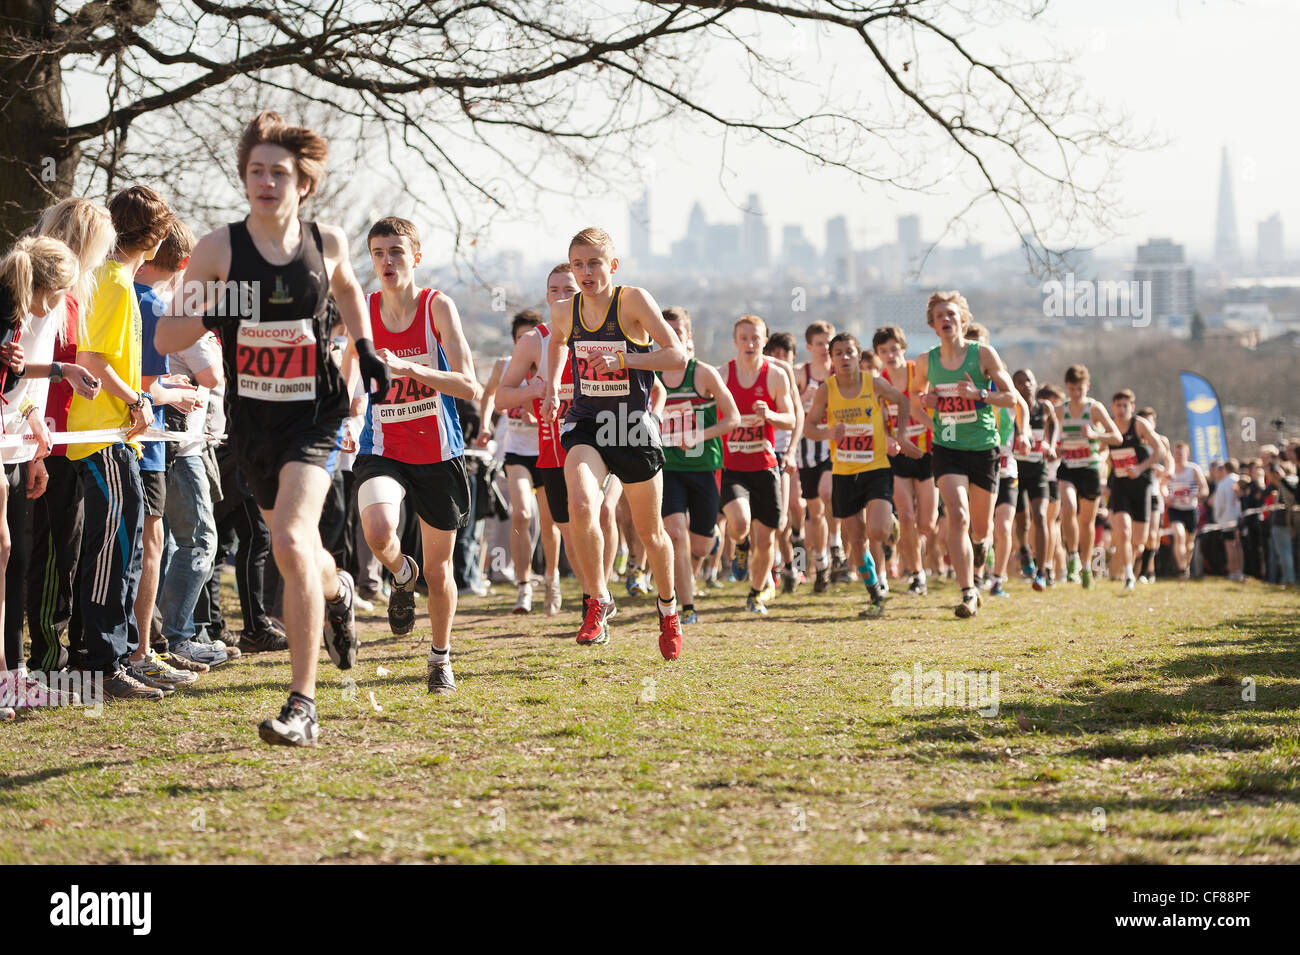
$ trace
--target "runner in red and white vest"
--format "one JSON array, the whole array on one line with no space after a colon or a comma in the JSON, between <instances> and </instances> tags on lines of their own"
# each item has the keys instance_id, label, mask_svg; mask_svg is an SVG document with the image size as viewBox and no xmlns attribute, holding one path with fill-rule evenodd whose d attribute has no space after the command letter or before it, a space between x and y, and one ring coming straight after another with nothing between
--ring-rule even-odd
<instances>
[{"instance_id":1,"label":"runner in red and white vest","mask_svg":"<svg viewBox=\"0 0 1300 955\"><path fill-rule=\"evenodd\" d=\"M745 608L753 613L766 614L766 603L776 592L771 580L774 534L780 523L782 503L774 444L775 428L793 429L795 422L789 378L779 367L761 354L767 338L765 321L756 315L741 316L732 329L738 356L727 364L726 383L741 416L741 426L723 438L723 468L721 498L730 536L735 543L739 562L746 549L745 540L748 535L748 567L750 588Z\"/></svg>"},{"instance_id":2,"label":"runner in red and white vest","mask_svg":"<svg viewBox=\"0 0 1300 955\"><path fill-rule=\"evenodd\" d=\"M454 397L472 400L480 394L471 356L454 303L445 294L415 285L414 270L421 258L417 228L404 218L386 217L371 227L366 241L382 290L369 295L370 324L377 355L393 374L384 396L370 395L354 469L357 485L357 507L366 541L376 558L395 576L387 614L391 630L396 635L410 634L415 625L415 593L421 567L417 560L402 553L398 532L403 498L419 518L432 641L429 663L429 692L442 695L456 690L449 659L450 637L458 597L450 565L457 531L469 523L469 485L463 457L464 443Z\"/></svg>"}]
</instances>

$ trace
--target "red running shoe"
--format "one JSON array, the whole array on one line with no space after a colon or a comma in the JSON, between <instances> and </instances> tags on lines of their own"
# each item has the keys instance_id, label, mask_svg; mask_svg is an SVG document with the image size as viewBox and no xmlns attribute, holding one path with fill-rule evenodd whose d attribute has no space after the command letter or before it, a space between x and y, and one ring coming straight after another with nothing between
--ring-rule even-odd
<instances>
[{"instance_id":1,"label":"red running shoe","mask_svg":"<svg viewBox=\"0 0 1300 955\"><path fill-rule=\"evenodd\" d=\"M581 645L596 645L608 643L609 639L608 629L605 623L606 613L606 608L597 597L588 597L586 604L586 614L576 639L577 643Z\"/></svg>"},{"instance_id":2,"label":"red running shoe","mask_svg":"<svg viewBox=\"0 0 1300 955\"><path fill-rule=\"evenodd\" d=\"M679 618L679 614L675 612L671 615L659 617L660 629L659 646L664 659L669 660L677 659L680 655L682 647L682 633Z\"/></svg>"}]
</instances>

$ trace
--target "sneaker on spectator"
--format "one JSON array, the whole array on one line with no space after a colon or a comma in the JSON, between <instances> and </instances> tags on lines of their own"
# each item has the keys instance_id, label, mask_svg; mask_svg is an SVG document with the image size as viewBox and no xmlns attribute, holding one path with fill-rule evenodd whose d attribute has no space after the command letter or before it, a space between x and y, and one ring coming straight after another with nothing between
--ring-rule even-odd
<instances>
[{"instance_id":1,"label":"sneaker on spectator","mask_svg":"<svg viewBox=\"0 0 1300 955\"><path fill-rule=\"evenodd\" d=\"M174 667L165 662L155 650L150 649L142 661L127 661L131 673L136 679L149 685L157 686L162 689L193 685L198 681L198 674Z\"/></svg>"},{"instance_id":2,"label":"sneaker on spectator","mask_svg":"<svg viewBox=\"0 0 1300 955\"><path fill-rule=\"evenodd\" d=\"M160 689L146 685L133 677L125 667L118 670L103 682L103 690L105 698L119 700L148 700L152 701L161 700L166 694Z\"/></svg>"},{"instance_id":3,"label":"sneaker on spectator","mask_svg":"<svg viewBox=\"0 0 1300 955\"><path fill-rule=\"evenodd\" d=\"M226 662L229 658L225 650L199 643L193 640L187 640L171 648L170 653L173 655L183 657L194 662L203 663L210 668L214 668Z\"/></svg>"}]
</instances>

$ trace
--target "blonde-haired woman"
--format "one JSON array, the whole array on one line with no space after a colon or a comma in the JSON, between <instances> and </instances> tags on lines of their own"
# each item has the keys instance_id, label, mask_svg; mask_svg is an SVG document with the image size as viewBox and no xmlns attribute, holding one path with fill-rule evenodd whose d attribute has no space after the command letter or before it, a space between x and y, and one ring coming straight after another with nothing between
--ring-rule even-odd
<instances>
[{"instance_id":1,"label":"blonde-haired woman","mask_svg":"<svg viewBox=\"0 0 1300 955\"><path fill-rule=\"evenodd\" d=\"M0 261L0 387L6 402L1 420L4 438L0 443L0 455L6 479L0 483L0 565L7 567L11 549L8 501L20 463L48 456L52 445L44 417L45 392L52 369L49 358L67 294L79 276L79 260L63 242L48 236L22 237ZM51 702L47 688L29 677L22 656L22 632L20 627L6 627L0 653L0 716L12 717L14 707L40 706ZM0 583L0 611L5 605L5 586Z\"/></svg>"},{"instance_id":2,"label":"blonde-haired woman","mask_svg":"<svg viewBox=\"0 0 1300 955\"><path fill-rule=\"evenodd\" d=\"M31 644L29 664L34 672L53 673L79 661L84 652L79 617L75 603L75 581L81 543L83 510L74 466L65 456L65 445L57 444L48 458L27 464L26 483L33 498L27 507L32 540L31 553L10 561L7 589L11 598L5 625L6 634L26 616ZM44 211L37 226L37 233L63 241L78 259L78 276L66 298L63 319L58 325L52 358L63 367L62 378L50 381L45 413L46 421L52 431L66 431L67 413L73 397L72 381L81 315L94 294L96 272L116 243L116 233L106 207L83 197L63 199ZM21 500L9 509L15 519L20 515L16 505L29 503ZM60 636L67 633L68 650L62 649ZM25 589L25 615L18 598Z\"/></svg>"}]
</instances>

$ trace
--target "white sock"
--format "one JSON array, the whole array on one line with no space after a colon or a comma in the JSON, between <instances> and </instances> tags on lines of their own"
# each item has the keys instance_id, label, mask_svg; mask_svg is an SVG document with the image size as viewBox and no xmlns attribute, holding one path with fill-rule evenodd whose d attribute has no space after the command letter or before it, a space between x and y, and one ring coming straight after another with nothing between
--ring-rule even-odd
<instances>
[{"instance_id":1,"label":"white sock","mask_svg":"<svg viewBox=\"0 0 1300 955\"><path fill-rule=\"evenodd\" d=\"M838 548L842 546L841 536L838 531L830 535L828 543L831 548Z\"/></svg>"},{"instance_id":2,"label":"white sock","mask_svg":"<svg viewBox=\"0 0 1300 955\"><path fill-rule=\"evenodd\" d=\"M415 574L415 568L414 563L410 557L403 555L403 566L401 572L394 575L394 582L400 586L407 584Z\"/></svg>"},{"instance_id":3,"label":"white sock","mask_svg":"<svg viewBox=\"0 0 1300 955\"><path fill-rule=\"evenodd\" d=\"M826 569L829 563L829 558L826 551L821 551L816 557L815 561L817 570L821 570Z\"/></svg>"},{"instance_id":4,"label":"white sock","mask_svg":"<svg viewBox=\"0 0 1300 955\"><path fill-rule=\"evenodd\" d=\"M667 617L677 613L677 601L674 594L673 600L667 602L663 601L661 597L657 599L657 605L660 616Z\"/></svg>"},{"instance_id":5,"label":"white sock","mask_svg":"<svg viewBox=\"0 0 1300 955\"><path fill-rule=\"evenodd\" d=\"M439 650L431 648L430 652L428 656L428 661L435 664L448 663L449 659L450 648L449 645L446 649Z\"/></svg>"}]
</instances>

